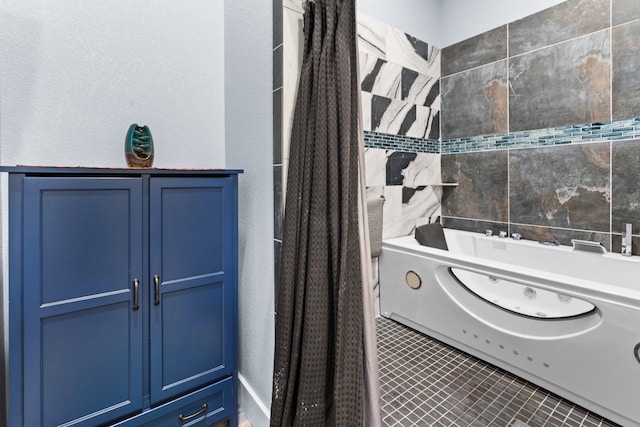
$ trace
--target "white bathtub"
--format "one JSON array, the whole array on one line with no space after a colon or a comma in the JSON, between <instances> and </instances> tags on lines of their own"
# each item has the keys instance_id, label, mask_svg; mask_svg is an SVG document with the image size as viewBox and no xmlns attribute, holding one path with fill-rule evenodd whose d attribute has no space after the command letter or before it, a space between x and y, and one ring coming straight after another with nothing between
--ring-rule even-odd
<instances>
[{"instance_id":1,"label":"white bathtub","mask_svg":"<svg viewBox=\"0 0 640 427\"><path fill-rule=\"evenodd\" d=\"M418 245L413 236L385 240L380 258L380 307L382 315L402 323L512 372L622 425L640 427L640 257L624 257L618 254L601 254L577 251L565 246L552 247L529 241L518 241L447 229L445 233L449 252Z\"/></svg>"}]
</instances>

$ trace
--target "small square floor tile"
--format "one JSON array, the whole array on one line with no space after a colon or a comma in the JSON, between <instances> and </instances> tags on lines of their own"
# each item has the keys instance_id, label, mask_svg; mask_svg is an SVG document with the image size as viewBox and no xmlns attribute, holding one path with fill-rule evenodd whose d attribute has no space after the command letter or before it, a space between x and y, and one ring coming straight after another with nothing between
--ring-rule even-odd
<instances>
[{"instance_id":1,"label":"small square floor tile","mask_svg":"<svg viewBox=\"0 0 640 427\"><path fill-rule=\"evenodd\" d=\"M552 426L617 427L617 425L512 374L391 320L380 317L377 322L379 369L380 374L383 422L385 426L427 426L484 427L491 426L522 427Z\"/></svg>"}]
</instances>

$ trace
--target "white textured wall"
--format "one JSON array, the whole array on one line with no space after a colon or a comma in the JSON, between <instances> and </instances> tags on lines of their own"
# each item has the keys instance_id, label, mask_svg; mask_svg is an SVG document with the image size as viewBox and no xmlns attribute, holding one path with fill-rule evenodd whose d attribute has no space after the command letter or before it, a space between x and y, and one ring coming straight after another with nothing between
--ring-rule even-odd
<instances>
[{"instance_id":1,"label":"white textured wall","mask_svg":"<svg viewBox=\"0 0 640 427\"><path fill-rule=\"evenodd\" d=\"M124 138L129 125L134 122L149 125L155 141L155 167L225 167L224 98L224 6L220 0L1 0L0 5L0 165L68 165L125 167ZM7 295L7 181L4 175L0 180L0 231L2 267L2 288Z\"/></svg>"},{"instance_id":2,"label":"white textured wall","mask_svg":"<svg viewBox=\"0 0 640 427\"><path fill-rule=\"evenodd\" d=\"M240 407L255 427L267 426L271 400L274 341L274 300L273 145L272 122L273 118L272 63L272 2L263 0L225 0L225 64L226 92L225 101L227 146L226 159L228 167L245 169L245 173L240 176L239 203L240 220L239 241L239 317L240 325L239 336L240 350L239 371L241 378Z\"/></svg>"},{"instance_id":3,"label":"white textured wall","mask_svg":"<svg viewBox=\"0 0 640 427\"><path fill-rule=\"evenodd\" d=\"M224 19L222 2L201 0L64 0L3 0L0 4L0 159L1 164L112 166L126 166L123 153L124 139L128 126L133 122L149 125L155 142L155 167L224 167L225 151L224 124Z\"/></svg>"},{"instance_id":4,"label":"white textured wall","mask_svg":"<svg viewBox=\"0 0 640 427\"><path fill-rule=\"evenodd\" d=\"M432 44L437 47L443 48L496 27L524 17L565 1L565 0L415 0L382 1L378 0L357 0L358 11L382 21L411 35Z\"/></svg>"},{"instance_id":5,"label":"white textured wall","mask_svg":"<svg viewBox=\"0 0 640 427\"><path fill-rule=\"evenodd\" d=\"M565 0L480 0L438 0L441 4L441 27L440 40L442 48L482 33L486 31L519 19L560 3Z\"/></svg>"},{"instance_id":6,"label":"white textured wall","mask_svg":"<svg viewBox=\"0 0 640 427\"><path fill-rule=\"evenodd\" d=\"M425 42L432 44L437 47L441 47L441 12L442 4L450 0L396 0L392 1L370 0L357 0L357 11L377 19L386 23Z\"/></svg>"}]
</instances>

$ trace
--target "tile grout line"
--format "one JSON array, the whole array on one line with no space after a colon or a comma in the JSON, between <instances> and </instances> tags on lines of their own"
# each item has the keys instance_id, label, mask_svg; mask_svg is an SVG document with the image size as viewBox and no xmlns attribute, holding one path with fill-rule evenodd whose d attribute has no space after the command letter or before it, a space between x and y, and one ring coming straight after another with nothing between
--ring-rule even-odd
<instances>
[{"instance_id":1,"label":"tile grout line","mask_svg":"<svg viewBox=\"0 0 640 427\"><path fill-rule=\"evenodd\" d=\"M603 418L521 378L472 356L387 319L380 318L376 321L379 341L381 369L387 369L394 382L390 391L394 397L389 401L388 389L382 396L384 425L414 425L420 421L434 425L455 425L461 427L479 421L483 422L493 417L491 422L498 420L506 423L505 416L512 422L519 417L527 416L528 422L544 417L544 426L556 421L576 419L572 415L581 416L581 426L614 426ZM473 392L482 393L471 404L455 397L458 392L470 397ZM396 358L412 351L409 358L403 358L399 367L394 365ZM389 377L381 375L381 385L385 389ZM467 421L471 412L480 408L473 421ZM419 408L426 403L430 406L423 412Z\"/></svg>"}]
</instances>

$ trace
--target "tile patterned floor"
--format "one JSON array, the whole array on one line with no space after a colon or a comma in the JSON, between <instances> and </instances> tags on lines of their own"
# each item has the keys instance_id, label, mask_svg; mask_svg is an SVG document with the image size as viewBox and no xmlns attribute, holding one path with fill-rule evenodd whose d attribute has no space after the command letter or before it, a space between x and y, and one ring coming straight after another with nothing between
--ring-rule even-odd
<instances>
[{"instance_id":1,"label":"tile patterned floor","mask_svg":"<svg viewBox=\"0 0 640 427\"><path fill-rule=\"evenodd\" d=\"M378 350L382 401L383 425L387 426L524 427L560 426L577 427L613 427L617 425L514 375L395 322L382 317L377 319Z\"/></svg>"}]
</instances>

